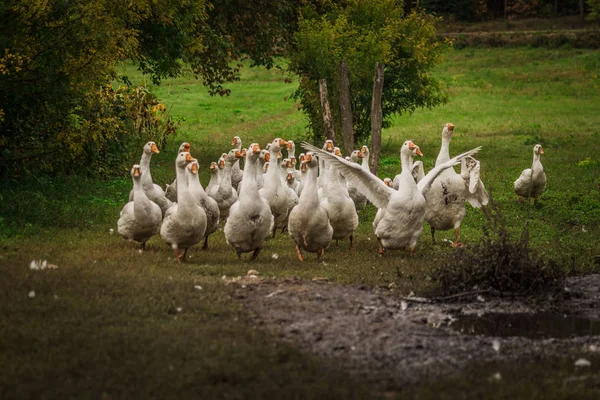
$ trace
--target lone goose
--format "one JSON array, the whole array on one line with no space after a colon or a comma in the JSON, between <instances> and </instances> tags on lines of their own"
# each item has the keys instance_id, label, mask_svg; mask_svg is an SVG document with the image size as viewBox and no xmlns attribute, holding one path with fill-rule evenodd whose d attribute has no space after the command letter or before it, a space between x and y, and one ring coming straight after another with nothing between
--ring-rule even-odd
<instances>
[{"instance_id":1,"label":"lone goose","mask_svg":"<svg viewBox=\"0 0 600 400\"><path fill-rule=\"evenodd\" d=\"M148 141L144 147L140 162L142 186L144 191L149 199L160 206L163 217L170 206L172 202L166 198L163 189L158 185L153 183L153 182L150 170L150 164L153 153L160 153L155 143L156 142ZM129 197L129 201L134 200L134 191L132 190Z\"/></svg>"},{"instance_id":2,"label":"lone goose","mask_svg":"<svg viewBox=\"0 0 600 400\"><path fill-rule=\"evenodd\" d=\"M300 261L304 261L302 250L310 252L316 253L318 261L332 240L333 230L325 210L320 204L317 193L317 185L318 163L312 152L307 152L302 163L307 165L308 171L305 177L303 190L297 206L293 208L289 215L288 230L291 238L296 244L296 251L297 257Z\"/></svg>"},{"instance_id":3,"label":"lone goose","mask_svg":"<svg viewBox=\"0 0 600 400\"><path fill-rule=\"evenodd\" d=\"M253 252L251 260L254 260L258 255L264 242L273 231L274 219L268 202L260 196L256 178L260 173L258 161L261 151L258 143L252 143L249 148L244 165L243 183L238 201L231 206L230 213L224 228L224 232L227 243L234 248L239 260L242 253Z\"/></svg>"},{"instance_id":4,"label":"lone goose","mask_svg":"<svg viewBox=\"0 0 600 400\"><path fill-rule=\"evenodd\" d=\"M118 233L130 242L136 241L141 243L144 250L145 244L153 235L159 233L162 221L162 213L160 207L155 203L149 200L143 189L141 181L142 172L140 165L137 164L132 167L131 173L134 189L133 201L128 202L123 208L118 219Z\"/></svg>"},{"instance_id":5,"label":"lone goose","mask_svg":"<svg viewBox=\"0 0 600 400\"><path fill-rule=\"evenodd\" d=\"M216 200L219 206L221 220L225 221L229 214L229 210L231 206L238 198L238 194L231 184L231 173L232 167L236 160L244 155L241 152L233 148L229 153L225 154L224 160L219 164L223 166L221 178L218 187L214 187L209 194L209 196Z\"/></svg>"},{"instance_id":6,"label":"lone goose","mask_svg":"<svg viewBox=\"0 0 600 400\"><path fill-rule=\"evenodd\" d=\"M523 202L523 198L528 198L532 197L534 200L534 204L536 204L538 199L545 190L546 184L546 176L541 162L540 157L544 152L540 144L536 144L533 149L533 160L532 167L527 169L523 170L519 178L514 183L514 188L520 202Z\"/></svg>"},{"instance_id":7,"label":"lone goose","mask_svg":"<svg viewBox=\"0 0 600 400\"><path fill-rule=\"evenodd\" d=\"M165 197L171 201L172 202L176 202L177 200L177 179L175 178L172 183L171 185L167 184L165 191ZM180 146L178 150L178 153L183 152L190 152L190 144L187 142L183 142Z\"/></svg>"},{"instance_id":8,"label":"lone goose","mask_svg":"<svg viewBox=\"0 0 600 400\"><path fill-rule=\"evenodd\" d=\"M207 219L205 211L198 205L188 189L188 185L186 173L186 167L193 159L189 152L180 152L176 158L176 172L178 183L178 203L174 203L166 212L160 231L160 234L164 241L171 246L174 251L175 257L179 263L185 262L188 249L192 246L200 242L204 236L207 225ZM179 251L183 249L183 254Z\"/></svg>"},{"instance_id":9,"label":"lone goose","mask_svg":"<svg viewBox=\"0 0 600 400\"><path fill-rule=\"evenodd\" d=\"M296 203L290 193L296 193L285 185L281 177L281 170L277 161L278 155L282 147L288 144L286 141L280 138L275 138L269 149L270 157L270 161L265 165L270 165L267 169L264 179L264 186L259 192L261 196L267 200L270 206L274 219L273 238L277 229L282 229L287 226L288 217L290 210L294 207L297 202L297 195L296 197Z\"/></svg>"},{"instance_id":10,"label":"lone goose","mask_svg":"<svg viewBox=\"0 0 600 400\"><path fill-rule=\"evenodd\" d=\"M431 228L432 241L435 241L435 231L454 229L455 241L451 243L453 247L464 247L460 237L460 225L466 214L465 204L467 200L473 207L479 208L488 203L489 198L479 177L479 162L470 156L468 163L466 157L462 159L461 174L456 173L454 168L449 168L442 172L433 182L430 190L425 197L427 204L425 219L429 224ZM442 133L442 144L435 165L438 166L450 159L449 146L454 130L454 125L449 123L444 126ZM462 176L463 172L468 181Z\"/></svg>"},{"instance_id":11,"label":"lone goose","mask_svg":"<svg viewBox=\"0 0 600 400\"><path fill-rule=\"evenodd\" d=\"M231 183L233 187L237 190L239 183L243 180L243 175L242 171L240 167L240 161L238 158L233 165L231 171ZM232 147L240 152L242 151L242 142L239 136L235 136L232 140Z\"/></svg>"},{"instance_id":12,"label":"lone goose","mask_svg":"<svg viewBox=\"0 0 600 400\"><path fill-rule=\"evenodd\" d=\"M416 243L422 232L424 215L426 204L424 196L428 191L434 179L444 170L459 163L462 158L476 153L481 148L477 148L462 154L432 169L417 185L411 174L413 152L417 155L422 155L421 151L411 140L404 142L401 151L402 175L398 192L389 187L373 174L360 166L329 153L307 143L303 143L303 147L330 161L339 168L342 174L362 191L376 207L383 209L375 229L379 247L378 252L381 256L386 249L399 249L408 248L413 255Z\"/></svg>"},{"instance_id":13,"label":"lone goose","mask_svg":"<svg viewBox=\"0 0 600 400\"><path fill-rule=\"evenodd\" d=\"M220 211L217 202L212 198L207 195L200 182L198 173L199 169L198 161L193 159L187 166L188 190L197 203L205 212L207 220L206 230L204 236L204 244L202 248L204 250L208 249L208 239L209 235L217 231L219 224Z\"/></svg>"}]
</instances>

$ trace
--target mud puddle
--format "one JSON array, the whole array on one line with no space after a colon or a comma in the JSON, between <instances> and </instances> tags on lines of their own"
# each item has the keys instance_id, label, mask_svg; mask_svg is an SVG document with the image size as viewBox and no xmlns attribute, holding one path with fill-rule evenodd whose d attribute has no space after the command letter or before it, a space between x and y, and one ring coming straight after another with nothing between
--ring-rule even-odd
<instances>
[{"instance_id":1,"label":"mud puddle","mask_svg":"<svg viewBox=\"0 0 600 400\"><path fill-rule=\"evenodd\" d=\"M535 339L550 338L570 338L578 336L600 336L600 320L596 320L582 317L563 315L547 312L533 314L525 313L490 313L479 315L460 316L449 325L453 329L461 333L479 335L502 337L518 336Z\"/></svg>"}]
</instances>

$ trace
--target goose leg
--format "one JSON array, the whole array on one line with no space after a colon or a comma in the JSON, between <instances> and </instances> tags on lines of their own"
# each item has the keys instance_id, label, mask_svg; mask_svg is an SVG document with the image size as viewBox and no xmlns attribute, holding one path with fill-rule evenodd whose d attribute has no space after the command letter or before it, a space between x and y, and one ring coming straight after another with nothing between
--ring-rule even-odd
<instances>
[{"instance_id":1,"label":"goose leg","mask_svg":"<svg viewBox=\"0 0 600 400\"><path fill-rule=\"evenodd\" d=\"M518 197L519 202L522 204L523 202L523 198L519 195L517 195Z\"/></svg>"},{"instance_id":2,"label":"goose leg","mask_svg":"<svg viewBox=\"0 0 600 400\"><path fill-rule=\"evenodd\" d=\"M275 238L277 229L278 228L274 227L272 233L272 238Z\"/></svg>"},{"instance_id":3,"label":"goose leg","mask_svg":"<svg viewBox=\"0 0 600 400\"><path fill-rule=\"evenodd\" d=\"M320 260L320 258L324 253L324 249L322 248L317 250L317 262L321 261Z\"/></svg>"},{"instance_id":4,"label":"goose leg","mask_svg":"<svg viewBox=\"0 0 600 400\"><path fill-rule=\"evenodd\" d=\"M430 228L431 229L432 243L435 244L435 229L432 225Z\"/></svg>"},{"instance_id":5,"label":"goose leg","mask_svg":"<svg viewBox=\"0 0 600 400\"><path fill-rule=\"evenodd\" d=\"M463 248L464 246L464 245L460 239L459 230L459 228L455 228L454 230L455 236L455 240L452 244L451 246L457 248Z\"/></svg>"},{"instance_id":6,"label":"goose leg","mask_svg":"<svg viewBox=\"0 0 600 400\"><path fill-rule=\"evenodd\" d=\"M304 261L301 250L299 245L296 246L296 251L297 257L299 261Z\"/></svg>"},{"instance_id":7,"label":"goose leg","mask_svg":"<svg viewBox=\"0 0 600 400\"><path fill-rule=\"evenodd\" d=\"M175 259L179 262L177 263L181 263L181 260L178 248L174 248L173 251L174 249L174 253Z\"/></svg>"},{"instance_id":8,"label":"goose leg","mask_svg":"<svg viewBox=\"0 0 600 400\"><path fill-rule=\"evenodd\" d=\"M238 260L241 260L241 251L237 250L236 251L236 252Z\"/></svg>"},{"instance_id":9,"label":"goose leg","mask_svg":"<svg viewBox=\"0 0 600 400\"><path fill-rule=\"evenodd\" d=\"M352 233L349 237L350 247L349 245L349 250L353 250L353 235Z\"/></svg>"},{"instance_id":10,"label":"goose leg","mask_svg":"<svg viewBox=\"0 0 600 400\"><path fill-rule=\"evenodd\" d=\"M410 255L411 257L414 256L414 249L415 249L414 247L410 247Z\"/></svg>"},{"instance_id":11,"label":"goose leg","mask_svg":"<svg viewBox=\"0 0 600 400\"><path fill-rule=\"evenodd\" d=\"M202 246L202 250L208 250L208 234L205 238L203 248Z\"/></svg>"},{"instance_id":12,"label":"goose leg","mask_svg":"<svg viewBox=\"0 0 600 400\"><path fill-rule=\"evenodd\" d=\"M183 253L183 254L180 255L179 262L181 262L185 263L186 261L186 257L188 249L185 249Z\"/></svg>"},{"instance_id":13,"label":"goose leg","mask_svg":"<svg viewBox=\"0 0 600 400\"><path fill-rule=\"evenodd\" d=\"M384 252L384 249L382 245L381 240L380 238L377 238L378 244L378 252L379 256L383 256Z\"/></svg>"},{"instance_id":14,"label":"goose leg","mask_svg":"<svg viewBox=\"0 0 600 400\"><path fill-rule=\"evenodd\" d=\"M142 250L146 250L146 242L142 242L141 247Z\"/></svg>"},{"instance_id":15,"label":"goose leg","mask_svg":"<svg viewBox=\"0 0 600 400\"><path fill-rule=\"evenodd\" d=\"M258 255L259 254L261 249L260 248L256 248L253 253L251 259L251 260L255 260Z\"/></svg>"}]
</instances>

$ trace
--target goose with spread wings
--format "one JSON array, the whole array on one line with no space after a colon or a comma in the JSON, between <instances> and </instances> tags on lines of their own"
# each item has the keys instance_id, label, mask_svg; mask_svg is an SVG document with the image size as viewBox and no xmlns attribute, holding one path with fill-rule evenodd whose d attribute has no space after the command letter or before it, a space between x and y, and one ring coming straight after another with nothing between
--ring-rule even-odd
<instances>
[{"instance_id":1,"label":"goose with spread wings","mask_svg":"<svg viewBox=\"0 0 600 400\"><path fill-rule=\"evenodd\" d=\"M457 156L434 168L416 184L412 176L413 154L422 155L420 148L409 140L403 143L400 153L402 166L399 189L397 191L385 184L375 175L358 165L336 156L307 143L303 143L303 147L335 165L348 181L354 185L377 207L383 210L375 227L375 234L379 243L378 253L382 256L385 250L402 249L408 248L412 254L418 239L422 232L426 204L424 196L429 190L434 179L444 170L460 163L463 158L478 153L480 147Z\"/></svg>"}]
</instances>

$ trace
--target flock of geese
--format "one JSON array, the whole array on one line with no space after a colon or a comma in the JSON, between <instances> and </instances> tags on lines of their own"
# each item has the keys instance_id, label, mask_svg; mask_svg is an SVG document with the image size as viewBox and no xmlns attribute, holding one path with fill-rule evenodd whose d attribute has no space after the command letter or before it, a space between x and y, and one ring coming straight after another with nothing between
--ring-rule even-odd
<instances>
[{"instance_id":1,"label":"flock of geese","mask_svg":"<svg viewBox=\"0 0 600 400\"><path fill-rule=\"evenodd\" d=\"M449 148L455 125L447 123L442 130L442 145L433 168L426 175L421 161L413 161L414 157L423 155L419 147L411 140L404 141L400 151L401 172L392 179L382 180L369 171L369 150L367 145L345 157L330 139L320 148L303 142L306 153L300 153L297 162L294 142L277 138L263 148L253 142L246 150L237 136L232 141L233 148L210 166L211 178L205 189L199 181L199 163L191 154L189 142L180 146L175 162L176 180L164 190L153 182L150 170L151 156L159 151L154 142L148 142L144 147L140 163L132 167L133 188L118 221L118 232L127 240L140 242L145 249L145 242L157 233L172 248L178 262L185 262L188 249L204 240L203 249L208 249L208 237L218 230L220 221L224 222L223 231L227 242L236 251L239 260L242 253L251 252L254 261L267 239L287 230L296 245L297 259L304 261L303 251L316 253L318 261L332 240L349 239L350 250L353 245L353 234L359 224L358 213L370 202L378 208L373 227L378 243L378 254L383 255L386 250L407 249L412 253L422 232L424 219L430 224L433 241L437 230L454 230L455 238L451 246L462 247L459 230L466 211L466 202L477 208L487 205L489 198L480 176L480 162L473 157L481 148L476 148L451 158ZM536 201L545 189L546 178L539 158L543 151L541 145L535 145L532 168L524 170L513 186L519 199L532 198ZM460 174L453 167L460 164ZM287 158L282 157L282 151L287 151Z\"/></svg>"}]
</instances>

